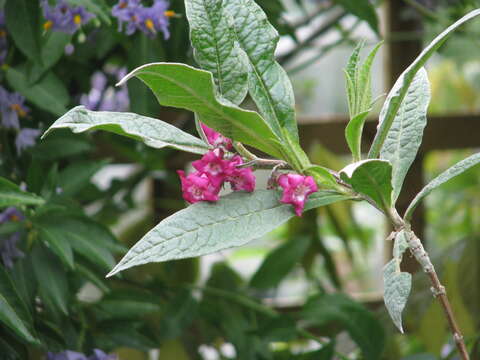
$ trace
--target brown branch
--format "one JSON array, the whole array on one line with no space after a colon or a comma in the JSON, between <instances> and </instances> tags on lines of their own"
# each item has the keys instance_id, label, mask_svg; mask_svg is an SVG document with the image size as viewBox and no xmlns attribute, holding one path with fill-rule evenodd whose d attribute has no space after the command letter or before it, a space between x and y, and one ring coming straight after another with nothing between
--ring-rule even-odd
<instances>
[{"instance_id":1,"label":"brown branch","mask_svg":"<svg viewBox=\"0 0 480 360\"><path fill-rule=\"evenodd\" d=\"M432 284L432 288L431 289L434 297L438 299L442 307L446 317L457 348L463 360L470 360L461 331L457 323L449 301L447 297L445 288L440 281L428 254L425 250L421 242L415 234L409 229L407 238L410 250L416 259L422 266L423 269L427 274Z\"/></svg>"}]
</instances>

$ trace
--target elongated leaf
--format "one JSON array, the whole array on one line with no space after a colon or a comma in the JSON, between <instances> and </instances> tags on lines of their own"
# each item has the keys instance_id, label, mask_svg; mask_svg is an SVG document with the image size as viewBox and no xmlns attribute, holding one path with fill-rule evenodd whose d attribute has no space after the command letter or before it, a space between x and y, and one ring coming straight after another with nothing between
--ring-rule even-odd
<instances>
[{"instance_id":1,"label":"elongated leaf","mask_svg":"<svg viewBox=\"0 0 480 360\"><path fill-rule=\"evenodd\" d=\"M417 72L423 67L426 62L433 54L446 40L452 32L462 25L480 14L480 8L469 13L447 28L432 41L421 53L414 61L400 76L388 95L380 114L378 129L369 153L369 158L377 158L385 140L394 120L411 84Z\"/></svg>"},{"instance_id":2,"label":"elongated leaf","mask_svg":"<svg viewBox=\"0 0 480 360\"><path fill-rule=\"evenodd\" d=\"M248 61L245 53L241 50L236 42L234 33L230 25L228 16L224 9L223 0L185 0L186 13L190 26L190 35L196 62L204 69L212 73L216 83L219 94L236 105L240 104L244 99L248 91Z\"/></svg>"},{"instance_id":3,"label":"elongated leaf","mask_svg":"<svg viewBox=\"0 0 480 360\"><path fill-rule=\"evenodd\" d=\"M7 325L10 328L19 336L28 343L37 343L37 341L32 333L32 329L33 319L28 307L22 299L9 273L4 268L0 266L0 321Z\"/></svg>"},{"instance_id":4,"label":"elongated leaf","mask_svg":"<svg viewBox=\"0 0 480 360\"><path fill-rule=\"evenodd\" d=\"M65 53L65 46L71 41L72 35L57 31L53 32L49 32L45 37L46 38L43 42L41 50L41 63L37 58L29 70L28 79L31 84L36 83L45 72L55 65Z\"/></svg>"},{"instance_id":5,"label":"elongated leaf","mask_svg":"<svg viewBox=\"0 0 480 360\"><path fill-rule=\"evenodd\" d=\"M68 285L66 275L59 263L44 247L36 246L33 251L33 264L34 274L39 285L39 294L48 309L53 312L59 311L65 315L68 315Z\"/></svg>"},{"instance_id":6,"label":"elongated leaf","mask_svg":"<svg viewBox=\"0 0 480 360\"><path fill-rule=\"evenodd\" d=\"M226 0L224 4L233 21L233 26L238 42L247 55L251 67L248 78L250 95L276 135L282 139L281 127L287 129L294 139L298 141L298 131L295 116L295 100L292 85L284 69L276 62L274 53L279 37L278 33L268 20L262 9L252 0Z\"/></svg>"},{"instance_id":7,"label":"elongated leaf","mask_svg":"<svg viewBox=\"0 0 480 360\"><path fill-rule=\"evenodd\" d=\"M9 83L14 89L22 94L31 102L40 108L58 116L64 114L67 110L65 106L68 104L69 99L69 95L62 81L52 72L47 73L40 81L32 85L27 79L25 66L18 68L9 68L6 73L6 77Z\"/></svg>"},{"instance_id":8,"label":"elongated leaf","mask_svg":"<svg viewBox=\"0 0 480 360\"><path fill-rule=\"evenodd\" d=\"M384 292L384 301L389 314L397 328L403 333L402 319L401 315L408 299L411 289L412 277L410 273L398 271L397 259L393 259L386 264L383 270Z\"/></svg>"},{"instance_id":9,"label":"elongated leaf","mask_svg":"<svg viewBox=\"0 0 480 360\"><path fill-rule=\"evenodd\" d=\"M58 237L63 237L63 241L68 242L75 252L81 255L86 259L100 266L105 269L110 269L115 263L111 250L118 250L115 243L115 240L110 233L94 222L86 220L82 217L74 216L69 216L56 213L51 214L47 213L34 219L34 224L41 229L46 229L51 233Z\"/></svg>"},{"instance_id":10,"label":"elongated leaf","mask_svg":"<svg viewBox=\"0 0 480 360\"><path fill-rule=\"evenodd\" d=\"M435 178L420 191L412 201L406 211L404 216L404 220L409 221L414 211L422 199L431 193L434 189L453 178L459 175L472 167L476 165L480 162L480 153L477 153L459 162L448 169Z\"/></svg>"},{"instance_id":11,"label":"elongated leaf","mask_svg":"<svg viewBox=\"0 0 480 360\"><path fill-rule=\"evenodd\" d=\"M68 268L73 269L75 268L74 262L73 253L71 246L64 235L58 232L55 226L47 226L41 227L41 224L38 228L40 237L60 259Z\"/></svg>"},{"instance_id":12,"label":"elongated leaf","mask_svg":"<svg viewBox=\"0 0 480 360\"><path fill-rule=\"evenodd\" d=\"M302 318L305 322L307 326L321 326L333 323L342 325L348 332L351 337L359 346L363 354L365 359L374 360L379 359L383 351L385 340L385 335L381 326L372 313L371 313L359 303L352 300L342 293L313 296L307 302L302 312Z\"/></svg>"},{"instance_id":13,"label":"elongated leaf","mask_svg":"<svg viewBox=\"0 0 480 360\"><path fill-rule=\"evenodd\" d=\"M15 184L4 178L0 177L0 208L5 207L23 205L42 205L45 201L40 197L31 193L23 191Z\"/></svg>"},{"instance_id":14,"label":"elongated leaf","mask_svg":"<svg viewBox=\"0 0 480 360\"><path fill-rule=\"evenodd\" d=\"M387 209L391 206L392 190L393 190L391 182L392 176L392 166L388 161L382 160L365 160L348 165L340 173L341 179L351 185L354 190L362 194L369 196L380 208Z\"/></svg>"},{"instance_id":15,"label":"elongated leaf","mask_svg":"<svg viewBox=\"0 0 480 360\"><path fill-rule=\"evenodd\" d=\"M158 262L204 255L229 248L243 245L254 239L258 238L274 229L294 216L292 206L279 203L280 195L277 191L259 190L252 193L233 193L224 197L214 204L202 202L194 204L178 212L162 221L148 233L136 244L131 249L107 276L111 276L121 271L131 267L151 262ZM329 204L346 197L327 193L317 193L307 204L306 209Z\"/></svg>"},{"instance_id":16,"label":"elongated leaf","mask_svg":"<svg viewBox=\"0 0 480 360\"><path fill-rule=\"evenodd\" d=\"M201 140L181 130L174 126L159 120L131 113L121 112L103 112L90 111L83 106L79 106L72 109L60 118L45 132L44 137L55 129L64 128L68 128L77 133L98 129L107 131L132 138L143 142L147 145L156 148L172 147L184 151L200 154L205 153L208 149L207 145Z\"/></svg>"},{"instance_id":17,"label":"elongated leaf","mask_svg":"<svg viewBox=\"0 0 480 360\"><path fill-rule=\"evenodd\" d=\"M310 238L305 236L301 237L295 238L280 246L270 253L268 255L264 260L259 268L252 277L250 284L253 287L261 289L266 289L277 286L281 281L295 266L302 258L310 244Z\"/></svg>"},{"instance_id":18,"label":"elongated leaf","mask_svg":"<svg viewBox=\"0 0 480 360\"><path fill-rule=\"evenodd\" d=\"M57 185L58 189L65 195L71 196L77 193L88 185L92 176L96 173L108 163L108 160L100 161L92 161L88 160L86 161L81 161L73 163L68 166L58 174Z\"/></svg>"},{"instance_id":19,"label":"elongated leaf","mask_svg":"<svg viewBox=\"0 0 480 360\"><path fill-rule=\"evenodd\" d=\"M15 332L17 335L29 343L38 343L15 312L14 308L10 305L2 294L0 294L0 321Z\"/></svg>"},{"instance_id":20,"label":"elongated leaf","mask_svg":"<svg viewBox=\"0 0 480 360\"><path fill-rule=\"evenodd\" d=\"M348 145L353 156L354 161L360 161L361 157L361 140L363 131L363 127L366 119L370 111L366 111L361 113L360 113L355 116L350 120L345 129L345 136Z\"/></svg>"},{"instance_id":21,"label":"elongated leaf","mask_svg":"<svg viewBox=\"0 0 480 360\"><path fill-rule=\"evenodd\" d=\"M268 125L256 112L244 110L232 104L228 104L215 96L213 79L211 73L182 64L168 63L154 63L141 66L130 73L119 83L121 84L135 76L141 79L153 91L161 105L170 106L186 109L197 113L200 121L211 127L230 138L255 147L278 158L282 158L278 148L278 140Z\"/></svg>"},{"instance_id":22,"label":"elongated leaf","mask_svg":"<svg viewBox=\"0 0 480 360\"><path fill-rule=\"evenodd\" d=\"M380 158L388 160L392 165L393 202L395 202L399 195L406 175L415 158L422 141L423 132L427 122L427 111L430 99L430 88L426 71L422 67L415 77L401 105L388 133L380 153Z\"/></svg>"},{"instance_id":23,"label":"elongated leaf","mask_svg":"<svg viewBox=\"0 0 480 360\"><path fill-rule=\"evenodd\" d=\"M5 6L5 19L8 32L12 37L16 44L18 49L28 57L34 61L38 61L40 53L40 37L41 33L39 23L39 9L40 5L38 0L7 0Z\"/></svg>"}]
</instances>

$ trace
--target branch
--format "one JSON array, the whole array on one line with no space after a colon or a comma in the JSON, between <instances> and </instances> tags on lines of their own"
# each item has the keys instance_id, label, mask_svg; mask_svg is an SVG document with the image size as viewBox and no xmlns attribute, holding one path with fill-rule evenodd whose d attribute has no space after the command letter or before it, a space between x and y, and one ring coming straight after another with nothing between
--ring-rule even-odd
<instances>
[{"instance_id":1,"label":"branch","mask_svg":"<svg viewBox=\"0 0 480 360\"><path fill-rule=\"evenodd\" d=\"M454 315L449 301L447 297L445 288L440 281L428 254L425 250L419 238L411 230L407 230L407 240L410 250L416 259L421 265L423 269L427 274L430 279L432 285L431 289L434 297L438 299L444 311L446 317L456 345L459 352L463 360L469 360L469 357L463 337Z\"/></svg>"}]
</instances>

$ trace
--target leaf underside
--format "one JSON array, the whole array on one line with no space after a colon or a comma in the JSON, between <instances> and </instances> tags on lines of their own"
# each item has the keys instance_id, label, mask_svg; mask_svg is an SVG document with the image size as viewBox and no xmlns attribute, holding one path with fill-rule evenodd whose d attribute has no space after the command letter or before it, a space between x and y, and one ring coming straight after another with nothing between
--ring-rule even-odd
<instances>
[{"instance_id":1,"label":"leaf underside","mask_svg":"<svg viewBox=\"0 0 480 360\"><path fill-rule=\"evenodd\" d=\"M192 45L194 49L194 55L195 59L202 69L212 72L219 94L226 99L237 105L243 101L248 91L248 60L245 53L241 50L236 42L235 35L229 22L229 16L224 9L223 0L185 0L186 15L190 26L190 36Z\"/></svg>"},{"instance_id":2,"label":"leaf underside","mask_svg":"<svg viewBox=\"0 0 480 360\"><path fill-rule=\"evenodd\" d=\"M70 128L74 133L79 133L91 130L104 130L135 139L143 142L147 145L156 148L171 147L180 150L200 154L204 154L208 149L207 145L201 140L189 134L184 132L176 127L160 120L126 112L91 111L82 106L76 106L60 118L44 133L43 138L54 129L65 128Z\"/></svg>"},{"instance_id":3,"label":"leaf underside","mask_svg":"<svg viewBox=\"0 0 480 360\"><path fill-rule=\"evenodd\" d=\"M111 276L121 271L131 267L151 262L157 262L199 256L229 248L243 245L252 240L260 237L281 225L295 215L290 205L279 203L280 195L278 191L264 190L259 190L252 193L237 192L227 195L214 204L203 202L196 203L178 212L162 221L148 233L135 245L131 249L107 276ZM347 197L329 192L318 192L313 194L306 206L306 210L347 199Z\"/></svg>"},{"instance_id":4,"label":"leaf underside","mask_svg":"<svg viewBox=\"0 0 480 360\"><path fill-rule=\"evenodd\" d=\"M391 91L389 93L380 114L378 129L368 155L369 158L376 158L379 154L385 140L399 109L416 74L433 54L446 40L452 32L462 25L480 14L480 8L469 13L457 21L446 29L433 40L421 53L407 69L400 75Z\"/></svg>"},{"instance_id":5,"label":"leaf underside","mask_svg":"<svg viewBox=\"0 0 480 360\"><path fill-rule=\"evenodd\" d=\"M422 141L423 132L427 122L427 111L430 99L430 88L426 70L422 67L412 82L388 133L380 153L380 158L385 159L391 162L392 168L393 201L395 202L399 195L406 175L415 158Z\"/></svg>"},{"instance_id":6,"label":"leaf underside","mask_svg":"<svg viewBox=\"0 0 480 360\"><path fill-rule=\"evenodd\" d=\"M293 88L289 78L285 71L275 60L275 51L279 38L278 33L268 20L262 9L252 0L226 0L224 4L226 11L230 14L233 26L239 45L247 55L250 67L248 79L249 93L263 116L278 137L282 138L281 128L286 128L293 138L298 142L298 131L295 116L295 102Z\"/></svg>"}]
</instances>

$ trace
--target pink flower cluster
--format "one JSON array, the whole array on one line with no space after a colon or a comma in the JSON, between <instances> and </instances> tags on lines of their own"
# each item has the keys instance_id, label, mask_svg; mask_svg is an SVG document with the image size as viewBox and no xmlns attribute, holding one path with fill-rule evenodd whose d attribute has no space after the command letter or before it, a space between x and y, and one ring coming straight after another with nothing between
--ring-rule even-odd
<instances>
[{"instance_id":1,"label":"pink flower cluster","mask_svg":"<svg viewBox=\"0 0 480 360\"><path fill-rule=\"evenodd\" d=\"M195 203L201 201L205 201L214 202L219 200L219 193L224 183L228 182L234 191L245 191L252 192L255 187L255 177L251 168L239 168L243 163L241 156L237 155L230 157L225 156L226 151L233 151L232 140L228 138L203 124L201 125L208 141L214 148L208 152L199 160L193 162L192 164L196 171L186 176L184 171L178 170L182 186L183 198L190 203ZM281 175L277 179L275 186L278 184L283 190L283 194L280 202L294 205L296 216L301 216L310 193L311 194L319 190L312 176L306 176L290 173Z\"/></svg>"},{"instance_id":2,"label":"pink flower cluster","mask_svg":"<svg viewBox=\"0 0 480 360\"><path fill-rule=\"evenodd\" d=\"M225 155L225 150L229 150L233 149L231 140L202 124L202 126L209 142L215 149L209 151L199 160L193 162L192 164L196 171L186 176L184 171L177 171L180 177L182 188L183 198L190 203L195 203L201 201L208 201L213 202L219 200L219 193L224 183L228 182L234 191L245 191L252 192L255 187L255 177L251 168L239 168L243 163L241 156L235 155L229 158Z\"/></svg>"},{"instance_id":3,"label":"pink flower cluster","mask_svg":"<svg viewBox=\"0 0 480 360\"><path fill-rule=\"evenodd\" d=\"M301 216L306 202L310 194L318 191L318 187L314 180L312 176L305 176L297 174L282 174L278 179L278 183L283 190L283 194L281 200L282 203L291 204L294 206L296 215Z\"/></svg>"}]
</instances>

